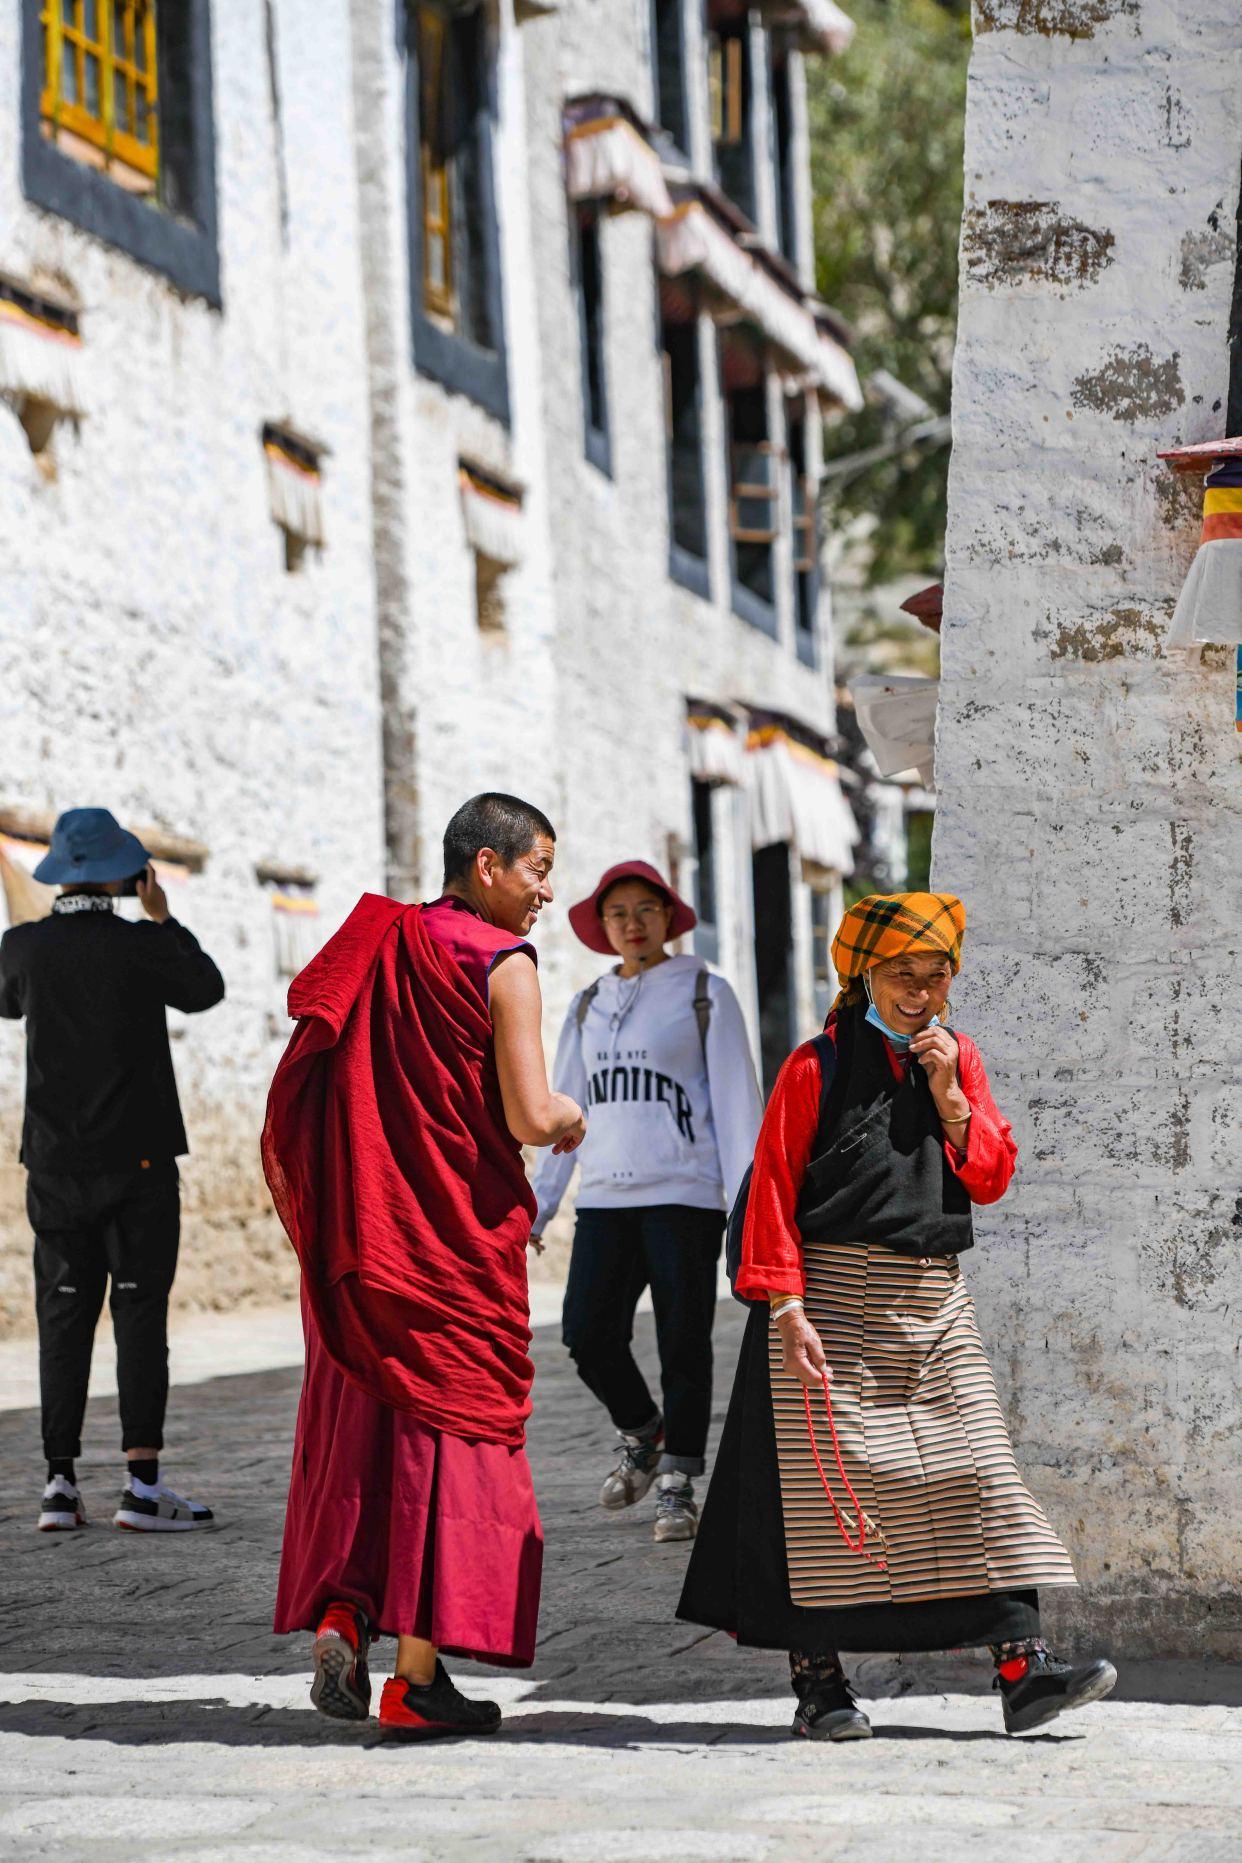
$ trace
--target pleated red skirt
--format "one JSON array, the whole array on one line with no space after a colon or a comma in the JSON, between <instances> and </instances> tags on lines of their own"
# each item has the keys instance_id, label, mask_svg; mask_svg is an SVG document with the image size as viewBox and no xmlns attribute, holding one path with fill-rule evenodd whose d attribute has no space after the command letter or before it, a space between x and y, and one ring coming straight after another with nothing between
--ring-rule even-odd
<instances>
[{"instance_id":1,"label":"pleated red skirt","mask_svg":"<svg viewBox=\"0 0 1242 1863\"><path fill-rule=\"evenodd\" d=\"M534 1656L544 1542L525 1450L456 1438L376 1401L352 1384L329 1359L303 1299L306 1360L283 1541L274 1626L277 1633L315 1629L328 1603L353 1602L365 1612L374 1634L417 1636L446 1653L511 1666L529 1666Z\"/></svg>"}]
</instances>

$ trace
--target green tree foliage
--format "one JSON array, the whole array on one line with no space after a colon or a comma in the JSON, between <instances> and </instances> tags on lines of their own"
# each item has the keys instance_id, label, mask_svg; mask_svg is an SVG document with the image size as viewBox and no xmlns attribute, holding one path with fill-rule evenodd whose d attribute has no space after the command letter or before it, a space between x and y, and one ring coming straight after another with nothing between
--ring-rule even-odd
<instances>
[{"instance_id":1,"label":"green tree foliage","mask_svg":"<svg viewBox=\"0 0 1242 1863\"><path fill-rule=\"evenodd\" d=\"M937 414L948 413L957 300L957 254L963 190L963 128L970 29L968 0L853 0L848 9L858 31L843 58L808 62L818 290L852 324L860 378L882 368L919 394ZM910 445L828 490L830 518L840 523L865 512L878 517L870 579L879 583L906 572L940 573L945 521L948 445ZM899 427L884 407L871 406L833 426L825 438L831 455L851 453L891 440Z\"/></svg>"}]
</instances>

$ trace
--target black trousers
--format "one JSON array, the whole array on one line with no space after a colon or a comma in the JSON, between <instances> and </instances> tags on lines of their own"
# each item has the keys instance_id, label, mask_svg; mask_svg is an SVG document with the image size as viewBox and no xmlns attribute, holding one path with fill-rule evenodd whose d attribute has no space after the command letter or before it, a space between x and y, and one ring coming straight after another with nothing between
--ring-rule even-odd
<instances>
[{"instance_id":1,"label":"black trousers","mask_svg":"<svg viewBox=\"0 0 1242 1863\"><path fill-rule=\"evenodd\" d=\"M563 1313L563 1340L583 1381L606 1407L616 1428L633 1434L651 1423L658 1410L631 1350L635 1309L645 1287L651 1287L662 1379L665 1444L660 1470L702 1473L711 1405L712 1333L724 1213L672 1204L623 1209L590 1208L578 1211Z\"/></svg>"},{"instance_id":2,"label":"black trousers","mask_svg":"<svg viewBox=\"0 0 1242 1863\"><path fill-rule=\"evenodd\" d=\"M30 1175L26 1205L34 1235L34 1276L40 1351L40 1373L44 1451L49 1460L79 1455L95 1330L110 1275L110 1306L115 1337L123 1449L161 1446L168 1387L167 1308L176 1268L180 1230L179 1175L175 1162L168 1161L130 1172L87 1177Z\"/></svg>"}]
</instances>

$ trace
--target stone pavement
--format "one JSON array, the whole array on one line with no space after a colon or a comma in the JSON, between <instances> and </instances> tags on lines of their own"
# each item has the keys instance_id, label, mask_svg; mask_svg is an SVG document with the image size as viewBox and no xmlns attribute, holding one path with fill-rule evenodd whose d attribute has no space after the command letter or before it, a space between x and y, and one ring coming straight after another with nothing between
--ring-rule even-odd
<instances>
[{"instance_id":1,"label":"stone pavement","mask_svg":"<svg viewBox=\"0 0 1242 1863\"><path fill-rule=\"evenodd\" d=\"M784 1662L672 1620L686 1549L652 1544L650 1503L620 1518L601 1513L592 1499L610 1450L608 1429L580 1389L550 1327L537 1336L536 1416L530 1445L548 1540L542 1632L534 1674L489 1682L509 1713L495 1740L394 1748L316 1717L306 1703L305 1640L272 1637L270 1615L298 1374L285 1367L175 1388L170 1408L168 1473L217 1508L219 1526L207 1534L140 1539L105 1526L118 1486L113 1405L94 1400L80 1475L96 1525L76 1537L33 1532L40 1473L36 1416L27 1410L0 1415L0 1535L5 1583L0 1618L0 1856L307 1860L312 1858L493 1859L517 1863L699 1858L995 1858L998 1845L1035 1859L1242 1859L1242 1694L1236 1674L1189 1665L1126 1669L1122 1695L1022 1742L1005 1740L980 1659L864 1659L855 1670L878 1730L872 1743L825 1749L791 1741ZM739 1310L722 1306L718 1331L722 1408L739 1334ZM654 1362L648 1319L638 1332L645 1363ZM464 1686L478 1690L483 1672L457 1664Z\"/></svg>"}]
</instances>

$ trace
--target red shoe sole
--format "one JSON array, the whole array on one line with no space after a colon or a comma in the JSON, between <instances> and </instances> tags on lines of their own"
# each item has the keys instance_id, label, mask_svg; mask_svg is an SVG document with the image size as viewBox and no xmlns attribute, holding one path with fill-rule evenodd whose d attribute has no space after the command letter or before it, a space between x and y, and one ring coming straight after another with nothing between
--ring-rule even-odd
<instances>
[{"instance_id":1,"label":"red shoe sole","mask_svg":"<svg viewBox=\"0 0 1242 1863\"><path fill-rule=\"evenodd\" d=\"M379 1729L383 1737L398 1740L416 1740L455 1736L459 1737L488 1736L496 1732L501 1724L499 1719L491 1725L465 1726L429 1721L406 1710L401 1720L385 1719L381 1710Z\"/></svg>"}]
</instances>

